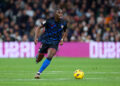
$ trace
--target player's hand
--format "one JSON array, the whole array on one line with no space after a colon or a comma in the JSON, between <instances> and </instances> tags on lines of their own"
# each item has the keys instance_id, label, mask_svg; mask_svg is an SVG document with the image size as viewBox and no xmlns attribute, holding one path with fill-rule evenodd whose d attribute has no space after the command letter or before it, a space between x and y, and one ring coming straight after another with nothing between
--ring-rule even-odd
<instances>
[{"instance_id":1,"label":"player's hand","mask_svg":"<svg viewBox=\"0 0 120 86\"><path fill-rule=\"evenodd\" d=\"M60 45L63 45L63 38L60 42Z\"/></svg>"},{"instance_id":2,"label":"player's hand","mask_svg":"<svg viewBox=\"0 0 120 86\"><path fill-rule=\"evenodd\" d=\"M35 46L38 42L38 39L36 39L34 40Z\"/></svg>"}]
</instances>

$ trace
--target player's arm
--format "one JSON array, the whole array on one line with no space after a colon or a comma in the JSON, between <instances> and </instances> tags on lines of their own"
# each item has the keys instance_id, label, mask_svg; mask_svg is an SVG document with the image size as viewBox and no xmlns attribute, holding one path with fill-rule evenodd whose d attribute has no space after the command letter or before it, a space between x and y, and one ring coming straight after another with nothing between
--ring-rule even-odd
<instances>
[{"instance_id":1,"label":"player's arm","mask_svg":"<svg viewBox=\"0 0 120 86\"><path fill-rule=\"evenodd\" d=\"M67 35L66 28L67 30L67 25L65 25L64 29L63 27L64 31L62 35L62 38L60 42L60 45L63 45L63 42L65 38Z\"/></svg>"},{"instance_id":2,"label":"player's arm","mask_svg":"<svg viewBox=\"0 0 120 86\"><path fill-rule=\"evenodd\" d=\"M64 38L65 38L67 33L65 32L63 32L62 38L60 42L60 45L63 45Z\"/></svg>"},{"instance_id":3,"label":"player's arm","mask_svg":"<svg viewBox=\"0 0 120 86\"><path fill-rule=\"evenodd\" d=\"M46 21L45 21L40 25L42 26L35 27L35 39L34 40L35 44L37 44L40 31L41 28L45 27Z\"/></svg>"}]
</instances>

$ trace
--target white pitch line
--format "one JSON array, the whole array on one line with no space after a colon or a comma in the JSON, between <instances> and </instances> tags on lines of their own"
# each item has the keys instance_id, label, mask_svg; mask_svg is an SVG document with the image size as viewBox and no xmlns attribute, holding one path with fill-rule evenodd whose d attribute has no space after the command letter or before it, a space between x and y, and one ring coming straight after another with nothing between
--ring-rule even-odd
<instances>
[{"instance_id":1,"label":"white pitch line","mask_svg":"<svg viewBox=\"0 0 120 86\"><path fill-rule=\"evenodd\" d=\"M9 72L5 71L0 71L0 74L15 74L13 73L22 74L27 74L25 73L32 74L36 74L36 72L26 71L18 71L20 72L12 71L7 71ZM67 72L61 71L46 71L42 74L56 74L65 73Z\"/></svg>"},{"instance_id":2,"label":"white pitch line","mask_svg":"<svg viewBox=\"0 0 120 86\"><path fill-rule=\"evenodd\" d=\"M56 78L54 79L0 79L0 81L3 81L1 82L6 81L39 81L37 80L42 81L47 81L45 80L49 81L47 80L52 81L57 81L62 80L60 81L67 80L73 80L69 78Z\"/></svg>"},{"instance_id":3,"label":"white pitch line","mask_svg":"<svg viewBox=\"0 0 120 86\"><path fill-rule=\"evenodd\" d=\"M93 80L102 79L106 79L104 78L84 78L84 79L89 80Z\"/></svg>"},{"instance_id":4,"label":"white pitch line","mask_svg":"<svg viewBox=\"0 0 120 86\"><path fill-rule=\"evenodd\" d=\"M18 71L20 72L16 71L0 71L0 73L34 73L30 71ZM72 73L72 71L46 71L43 73ZM120 72L84 72L87 73L120 73Z\"/></svg>"},{"instance_id":5,"label":"white pitch line","mask_svg":"<svg viewBox=\"0 0 120 86\"><path fill-rule=\"evenodd\" d=\"M120 74L120 72L86 72L86 74Z\"/></svg>"},{"instance_id":6,"label":"white pitch line","mask_svg":"<svg viewBox=\"0 0 120 86\"><path fill-rule=\"evenodd\" d=\"M57 78L53 79L49 78L51 79L0 79L0 82L11 81L58 81L71 80L76 80L74 79L76 78ZM110 78L97 78L95 77L87 78L88 77L82 79L83 80L108 80ZM82 80L80 79L76 79L77 80ZM116 79L120 79L120 78L118 78Z\"/></svg>"},{"instance_id":7,"label":"white pitch line","mask_svg":"<svg viewBox=\"0 0 120 86\"><path fill-rule=\"evenodd\" d=\"M20 72L14 71L7 71L9 72L5 71L0 71L0 74L15 74L13 73L22 74L20 75L25 74L27 73L28 74L36 74L36 72L26 71L18 71ZM42 75L46 74L44 75L48 74L46 75L53 74L65 74L74 73L70 71L46 71L42 73L44 74ZM120 72L85 72L85 74L120 74Z\"/></svg>"},{"instance_id":8,"label":"white pitch line","mask_svg":"<svg viewBox=\"0 0 120 86\"><path fill-rule=\"evenodd\" d=\"M44 73L48 73L48 72L53 73L56 72L54 73L64 72L66 71L44 71ZM11 72L12 73L17 73L18 71L0 71L0 73L6 72L5 73ZM20 74L21 73L30 73L32 71L19 71Z\"/></svg>"}]
</instances>

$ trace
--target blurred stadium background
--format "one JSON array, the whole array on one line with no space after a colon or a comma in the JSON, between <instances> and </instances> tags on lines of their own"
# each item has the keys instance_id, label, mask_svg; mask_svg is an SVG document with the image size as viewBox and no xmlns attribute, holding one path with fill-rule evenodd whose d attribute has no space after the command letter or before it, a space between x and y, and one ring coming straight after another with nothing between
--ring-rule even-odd
<instances>
[{"instance_id":1,"label":"blurred stadium background","mask_svg":"<svg viewBox=\"0 0 120 86\"><path fill-rule=\"evenodd\" d=\"M23 85L30 86L36 86L40 85L45 86L74 86L113 86L119 86L120 84L119 79L120 81L120 59L116 59L120 57L120 0L0 0L0 86L19 86ZM40 45L34 45L34 27L42 24L40 23L48 18L55 16L54 15L55 8L62 8L64 13L64 19L68 22L67 35L64 41L65 41L64 45L60 47L56 56L57 58L53 59L53 61L50 66L45 71L42 76L42 79L38 80L33 79L35 73L40 66L35 64L35 59L18 59L21 58L34 58L37 52ZM73 79L73 71L77 69L82 69L85 73L85 78L81 81ZM115 59L88 59L90 58L117 58ZM68 58L70 57L81 57L79 58ZM44 32L44 27L40 33ZM9 59L10 58L18 58L16 59ZM67 58L60 58L62 57L69 57ZM2 59L6 57L7 59Z\"/></svg>"},{"instance_id":2,"label":"blurred stadium background","mask_svg":"<svg viewBox=\"0 0 120 86\"><path fill-rule=\"evenodd\" d=\"M12 41L25 41L23 42L29 41L33 41L34 39L34 31L33 27L36 25L40 25L41 22L45 19L53 16L53 12L54 12L56 7L59 7L63 9L64 13L64 17L68 22L68 28L67 32L68 34L66 38L65 37L65 41L69 42L73 41L86 42L95 41L99 42L101 41L112 42L116 42L120 41L120 1L118 0L3 0L1 1L0 2L0 41L7 41L5 42Z\"/></svg>"},{"instance_id":3,"label":"blurred stadium background","mask_svg":"<svg viewBox=\"0 0 120 86\"><path fill-rule=\"evenodd\" d=\"M67 55L62 55L65 57L70 57L69 53L74 53L72 57L88 57L115 58L120 58L120 42L119 44L120 38L120 0L4 0L0 1L0 39L1 43L0 44L0 48L1 52L0 57L34 57L37 52L37 51L34 44L29 44L34 41L34 27L42 24L40 23L48 18L53 17L54 15L55 8L62 8L64 13L64 19L68 22L67 35L64 40L65 42L70 44L71 45L66 44L64 45L69 47L60 49L59 48L60 54L64 52L68 52ZM23 49L27 51L23 51L23 54L27 52L28 53L32 53L33 54L29 55L27 54L27 56L23 55L16 55L13 53L21 53ZM11 42L30 42L27 44L22 44L8 43ZM71 46L71 50L75 50L78 52L67 51ZM44 32L44 28L42 28L40 35ZM84 54L82 55L78 55L80 52ZM76 43L73 45L69 43L74 43L72 42ZM75 44L79 42L81 44ZM36 51L34 54L32 52ZM91 43L91 42L95 42L96 43ZM58 54L58 56L62 56L60 55Z\"/></svg>"}]
</instances>

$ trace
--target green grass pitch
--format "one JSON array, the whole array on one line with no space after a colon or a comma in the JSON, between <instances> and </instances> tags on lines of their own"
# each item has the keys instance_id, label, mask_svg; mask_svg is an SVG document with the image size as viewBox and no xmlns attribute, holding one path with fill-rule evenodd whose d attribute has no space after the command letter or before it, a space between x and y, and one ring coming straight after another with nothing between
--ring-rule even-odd
<instances>
[{"instance_id":1,"label":"green grass pitch","mask_svg":"<svg viewBox=\"0 0 120 86\"><path fill-rule=\"evenodd\" d=\"M35 59L31 58L26 59L28 58L19 59L21 58L13 59L8 58L6 59L0 59L0 86L120 86L120 59L99 59L81 58L63 58L57 57L53 59L50 65L41 75L41 79L38 80L34 79L34 76L40 67L43 61L38 64L35 63ZM85 75L86 76L82 79L76 79L73 77L73 73L76 69L80 69L84 71Z\"/></svg>"}]
</instances>

